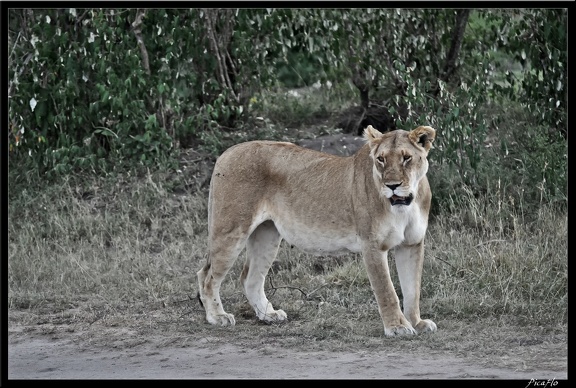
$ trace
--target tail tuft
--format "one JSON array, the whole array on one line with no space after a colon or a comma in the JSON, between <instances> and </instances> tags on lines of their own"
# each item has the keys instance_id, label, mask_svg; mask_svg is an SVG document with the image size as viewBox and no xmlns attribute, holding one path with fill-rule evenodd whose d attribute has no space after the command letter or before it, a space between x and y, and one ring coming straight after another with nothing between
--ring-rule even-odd
<instances>
[{"instance_id":1,"label":"tail tuft","mask_svg":"<svg viewBox=\"0 0 576 388\"><path fill-rule=\"evenodd\" d=\"M200 297L200 292L198 291L196 296L198 300L199 304L200 302L201 307L204 307L202 301Z\"/></svg>"}]
</instances>

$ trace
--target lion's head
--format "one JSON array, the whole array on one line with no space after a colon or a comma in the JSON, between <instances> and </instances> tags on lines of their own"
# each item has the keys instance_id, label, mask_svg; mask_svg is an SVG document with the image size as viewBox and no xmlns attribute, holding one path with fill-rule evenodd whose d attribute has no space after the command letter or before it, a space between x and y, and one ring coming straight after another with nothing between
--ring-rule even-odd
<instances>
[{"instance_id":1,"label":"lion's head","mask_svg":"<svg viewBox=\"0 0 576 388\"><path fill-rule=\"evenodd\" d=\"M397 130L383 134L369 125L364 132L364 136L370 147L370 155L373 162L373 176L382 196L390 200L391 205L410 205L418 191L418 184L428 171L428 165L427 156L435 137L435 130L428 126L420 126L411 131Z\"/></svg>"}]
</instances>

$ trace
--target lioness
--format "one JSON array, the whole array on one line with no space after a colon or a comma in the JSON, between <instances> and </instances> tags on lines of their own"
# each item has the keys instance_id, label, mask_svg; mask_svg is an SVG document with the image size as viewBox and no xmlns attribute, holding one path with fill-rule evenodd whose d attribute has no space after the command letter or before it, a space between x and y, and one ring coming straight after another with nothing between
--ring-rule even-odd
<instances>
[{"instance_id":1,"label":"lioness","mask_svg":"<svg viewBox=\"0 0 576 388\"><path fill-rule=\"evenodd\" d=\"M431 191L426 175L428 168L427 154L435 137L435 130L428 126L420 126L411 131L397 130L383 134L369 125L364 132L366 143L354 156L341 157L306 149L287 142L255 141L234 145L217 159L210 184L208 218L209 247L207 263L197 273L199 285L199 298L205 309L207 322L218 325L235 325L234 315L224 312L220 297L221 283L241 251L246 245L247 257L241 276L244 292L259 319L268 322L279 322L288 319L284 310L274 309L264 293L265 277L277 253L281 238L305 251L318 254L327 254L345 251L362 252L367 273L378 304L386 337L437 330L435 322L420 317L419 301L424 251L424 241L431 201ZM391 248L395 248L395 259L403 296L403 314L389 272L387 256Z\"/></svg>"}]
</instances>

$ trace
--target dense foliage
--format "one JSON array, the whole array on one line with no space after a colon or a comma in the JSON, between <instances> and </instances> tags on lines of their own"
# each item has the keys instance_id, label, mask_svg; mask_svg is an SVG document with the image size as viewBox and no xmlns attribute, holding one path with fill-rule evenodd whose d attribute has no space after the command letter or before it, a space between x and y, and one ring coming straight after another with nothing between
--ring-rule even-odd
<instances>
[{"instance_id":1,"label":"dense foliage","mask_svg":"<svg viewBox=\"0 0 576 388\"><path fill-rule=\"evenodd\" d=\"M375 106L387 109L400 127L407 128L424 123L439 128L437 162L455 166L464 183L475 184L490 130L499 132L502 150L529 154L523 165L527 174L538 173L538 181L553 185L555 193L565 193L566 176L567 98L567 10L559 9L487 10L415 9L68 9L9 9L9 147L12 169L58 175L79 169L107 171L121 161L151 166L169 163L175 150L185 147L202 147L216 154L221 151L223 133L253 128L248 125L255 114L249 109L257 94L275 87L308 85L317 81L343 84L349 79L358 91L358 105L365 110ZM531 125L502 128L502 116L494 116L492 109L503 104L521 105L521 114ZM528 150L511 144L510 137ZM525 132L518 138L514 130Z\"/></svg>"}]
</instances>

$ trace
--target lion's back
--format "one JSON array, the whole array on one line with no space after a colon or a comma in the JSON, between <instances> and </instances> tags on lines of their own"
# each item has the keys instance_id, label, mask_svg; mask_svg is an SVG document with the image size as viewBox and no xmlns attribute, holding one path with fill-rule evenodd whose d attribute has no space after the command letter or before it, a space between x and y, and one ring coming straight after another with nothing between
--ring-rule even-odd
<instances>
[{"instance_id":1,"label":"lion's back","mask_svg":"<svg viewBox=\"0 0 576 388\"><path fill-rule=\"evenodd\" d=\"M288 177L300 176L313 178L314 175L327 170L341 169L340 167L345 165L349 158L332 155L309 149L287 142L263 141L251 141L232 146L223 153L217 160L214 171L213 177L219 174L229 174L228 178L234 180L252 181L266 179L277 180L283 176Z\"/></svg>"},{"instance_id":2,"label":"lion's back","mask_svg":"<svg viewBox=\"0 0 576 388\"><path fill-rule=\"evenodd\" d=\"M288 160L292 158L292 152L297 146L291 143L283 142L261 141L251 141L232 146L228 149L217 159L212 176L212 180L238 184L248 184L257 187L262 187L269 179L272 175L280 173L283 170L278 168L279 160Z\"/></svg>"},{"instance_id":3,"label":"lion's back","mask_svg":"<svg viewBox=\"0 0 576 388\"><path fill-rule=\"evenodd\" d=\"M354 175L354 162L352 157L341 157L304 148L291 143L266 141L255 141L238 144L228 149L218 159L215 166L210 187L210 197L221 206L232 207L241 202L243 209L248 212L265 203L272 209L290 209L290 213L307 212L312 208L329 210L335 214L342 214L341 209L347 205L348 199L353 195Z\"/></svg>"}]
</instances>

